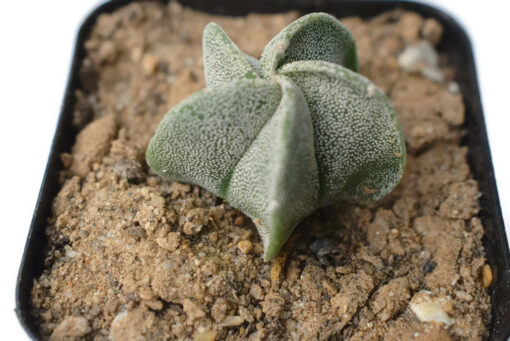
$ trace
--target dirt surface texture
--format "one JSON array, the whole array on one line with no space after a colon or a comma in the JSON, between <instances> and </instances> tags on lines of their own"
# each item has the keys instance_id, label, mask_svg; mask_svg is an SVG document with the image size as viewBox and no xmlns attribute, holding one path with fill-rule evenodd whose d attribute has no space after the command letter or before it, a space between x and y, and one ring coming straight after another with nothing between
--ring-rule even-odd
<instances>
[{"instance_id":1,"label":"dirt surface texture","mask_svg":"<svg viewBox=\"0 0 510 341\"><path fill-rule=\"evenodd\" d=\"M86 54L80 72L82 87L76 91L77 104L72 120L80 132L72 149L62 156L61 190L55 199L45 232L49 240L44 272L34 283L32 298L33 314L39 319L41 335L50 340L293 340L479 340L487 337L491 317L488 290L490 272L482 245L483 227L477 215L479 193L466 160L467 147L462 146L464 108L454 71L435 50L443 30L437 21L399 10L388 12L366 21L353 17L341 20L352 32L359 48L360 72L376 83L389 96L401 120L409 153L406 172L399 186L380 202L368 205L338 204L317 211L298 227L282 252L273 262L262 261L262 244L251 220L225 202L193 184L170 183L151 173L144 160L144 151L161 118L170 108L204 85L201 45L202 30L210 20L219 23L243 51L258 57L267 42L300 14L293 12L274 15L253 14L235 18L214 16L187 9L173 2L168 5L147 2L131 4L111 14L101 15L85 44Z\"/></svg>"}]
</instances>

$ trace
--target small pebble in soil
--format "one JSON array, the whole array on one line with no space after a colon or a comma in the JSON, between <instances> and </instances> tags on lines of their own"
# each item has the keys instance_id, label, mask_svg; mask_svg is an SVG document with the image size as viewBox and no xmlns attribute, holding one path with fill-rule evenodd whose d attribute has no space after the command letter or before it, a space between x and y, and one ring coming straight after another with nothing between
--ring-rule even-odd
<instances>
[{"instance_id":1,"label":"small pebble in soil","mask_svg":"<svg viewBox=\"0 0 510 341\"><path fill-rule=\"evenodd\" d=\"M237 246L239 249L243 254L248 254L252 252L253 246L252 242L248 240L243 240L239 242L238 242Z\"/></svg>"},{"instance_id":2,"label":"small pebble in soil","mask_svg":"<svg viewBox=\"0 0 510 341\"><path fill-rule=\"evenodd\" d=\"M413 296L410 303L410 309L420 321L427 322L433 322L442 323L448 326L455 322L452 318L449 317L448 312L452 310L452 305L448 299L444 297L435 297L430 291L422 290Z\"/></svg>"},{"instance_id":3,"label":"small pebble in soil","mask_svg":"<svg viewBox=\"0 0 510 341\"><path fill-rule=\"evenodd\" d=\"M89 333L91 330L90 326L87 320L83 317L69 316L64 319L54 330L52 334L50 339L54 341L77 340Z\"/></svg>"},{"instance_id":4,"label":"small pebble in soil","mask_svg":"<svg viewBox=\"0 0 510 341\"><path fill-rule=\"evenodd\" d=\"M158 65L158 60L155 56L151 55L147 55L142 59L142 64L143 70L146 75L151 75L155 73L157 69Z\"/></svg>"},{"instance_id":5,"label":"small pebble in soil","mask_svg":"<svg viewBox=\"0 0 510 341\"><path fill-rule=\"evenodd\" d=\"M319 257L321 257L334 252L337 248L337 247L333 240L326 238L322 238L314 240L310 246L310 250Z\"/></svg>"},{"instance_id":6,"label":"small pebble in soil","mask_svg":"<svg viewBox=\"0 0 510 341\"><path fill-rule=\"evenodd\" d=\"M227 327L235 327L241 325L244 321L244 319L242 317L238 316L227 316L223 322L218 325L220 328Z\"/></svg>"},{"instance_id":7,"label":"small pebble in soil","mask_svg":"<svg viewBox=\"0 0 510 341\"><path fill-rule=\"evenodd\" d=\"M453 81L452 81L448 83L448 91L452 94L459 94L460 92L460 88L457 82Z\"/></svg>"},{"instance_id":8,"label":"small pebble in soil","mask_svg":"<svg viewBox=\"0 0 510 341\"><path fill-rule=\"evenodd\" d=\"M439 57L433 46L427 41L421 41L415 44L405 46L407 47L398 55L398 63L403 69L409 72L420 72L425 77L436 82L442 82L444 78L443 72L441 70L438 66Z\"/></svg>"},{"instance_id":9,"label":"small pebble in soil","mask_svg":"<svg viewBox=\"0 0 510 341\"><path fill-rule=\"evenodd\" d=\"M492 282L493 278L491 267L489 265L485 264L482 269L482 283L484 288L485 288L489 287Z\"/></svg>"},{"instance_id":10,"label":"small pebble in soil","mask_svg":"<svg viewBox=\"0 0 510 341\"><path fill-rule=\"evenodd\" d=\"M436 262L432 260L428 260L423 267L423 271L424 269L425 273L429 273L433 271L436 268L437 264Z\"/></svg>"},{"instance_id":11,"label":"small pebble in soil","mask_svg":"<svg viewBox=\"0 0 510 341\"><path fill-rule=\"evenodd\" d=\"M183 310L187 315L189 319L193 321L194 320L205 316L205 312L203 311L202 307L191 300L189 299L184 299L182 304L183 308Z\"/></svg>"},{"instance_id":12,"label":"small pebble in soil","mask_svg":"<svg viewBox=\"0 0 510 341\"><path fill-rule=\"evenodd\" d=\"M194 341L215 341L216 339L217 334L215 331L205 330L201 332L194 338Z\"/></svg>"},{"instance_id":13,"label":"small pebble in soil","mask_svg":"<svg viewBox=\"0 0 510 341\"><path fill-rule=\"evenodd\" d=\"M236 217L234 221L234 225L239 226L243 226L244 224L244 220L243 216L239 216L237 217Z\"/></svg>"},{"instance_id":14,"label":"small pebble in soil","mask_svg":"<svg viewBox=\"0 0 510 341\"><path fill-rule=\"evenodd\" d=\"M433 44L435 45L439 43L440 42L443 31L443 29L441 25L437 20L432 18L427 18L429 19L424 20L423 26L421 32L422 36Z\"/></svg>"},{"instance_id":15,"label":"small pebble in soil","mask_svg":"<svg viewBox=\"0 0 510 341\"><path fill-rule=\"evenodd\" d=\"M141 176L141 172L142 166L138 161L134 160L123 159L113 164L113 172L117 175L128 180L129 181L133 181Z\"/></svg>"}]
</instances>

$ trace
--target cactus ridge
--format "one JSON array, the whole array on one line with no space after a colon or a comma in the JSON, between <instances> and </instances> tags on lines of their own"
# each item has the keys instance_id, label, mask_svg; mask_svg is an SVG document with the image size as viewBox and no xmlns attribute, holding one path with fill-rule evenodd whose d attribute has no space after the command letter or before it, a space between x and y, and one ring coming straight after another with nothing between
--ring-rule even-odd
<instances>
[{"instance_id":1,"label":"cactus ridge","mask_svg":"<svg viewBox=\"0 0 510 341\"><path fill-rule=\"evenodd\" d=\"M268 43L259 59L246 55L235 45L218 25L211 23L206 26L203 36L204 70L207 88L195 93L170 110L161 122L147 149L146 155L148 164L156 173L171 180L197 184L223 198L253 219L261 236L264 246L266 261L276 256L298 223L318 208L339 200L362 201L378 200L392 190L401 179L405 166L406 151L398 118L389 100L372 82L355 72L358 66L355 43L350 32L335 18L325 13L312 13L293 22Z\"/></svg>"}]
</instances>

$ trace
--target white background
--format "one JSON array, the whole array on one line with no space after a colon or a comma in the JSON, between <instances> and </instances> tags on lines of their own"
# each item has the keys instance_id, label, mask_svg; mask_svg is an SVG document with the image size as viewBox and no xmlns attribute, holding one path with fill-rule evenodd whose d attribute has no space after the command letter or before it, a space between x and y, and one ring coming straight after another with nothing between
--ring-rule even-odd
<instances>
[{"instance_id":1,"label":"white background","mask_svg":"<svg viewBox=\"0 0 510 341\"><path fill-rule=\"evenodd\" d=\"M28 338L16 319L14 294L17 272L50 147L64 92L77 30L85 16L102 1L96 0L33 0L29 1L1 0L0 5L0 149L1 153L0 170L0 210L2 218L0 244L0 268L2 275L0 282L0 315L2 340L23 340ZM449 12L463 24L473 40L484 108L502 207L506 221L510 222L510 142L509 135L510 111L508 104L510 97L510 34L508 14L510 7L506 1L499 0L474 1L468 0L436 0L428 2Z\"/></svg>"}]
</instances>

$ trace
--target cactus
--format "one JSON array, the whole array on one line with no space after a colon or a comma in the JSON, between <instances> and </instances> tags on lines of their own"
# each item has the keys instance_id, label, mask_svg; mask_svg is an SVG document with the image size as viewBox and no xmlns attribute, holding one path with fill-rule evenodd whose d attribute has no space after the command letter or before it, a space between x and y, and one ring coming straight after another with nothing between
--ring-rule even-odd
<instances>
[{"instance_id":1,"label":"cactus","mask_svg":"<svg viewBox=\"0 0 510 341\"><path fill-rule=\"evenodd\" d=\"M263 242L265 259L270 260L276 256L297 224L319 207L341 200L372 201L383 197L398 183L404 171L406 154L401 128L393 108L386 96L371 82L357 73L357 60L355 43L350 32L333 17L323 13L313 13L299 19L288 26L269 42L259 60L241 52L218 25L211 23L205 27L203 38L204 65L207 88L193 94L175 107L164 117L148 147L146 155L148 164L155 172L168 179L197 184L223 198L250 217L257 227Z\"/></svg>"}]
</instances>

